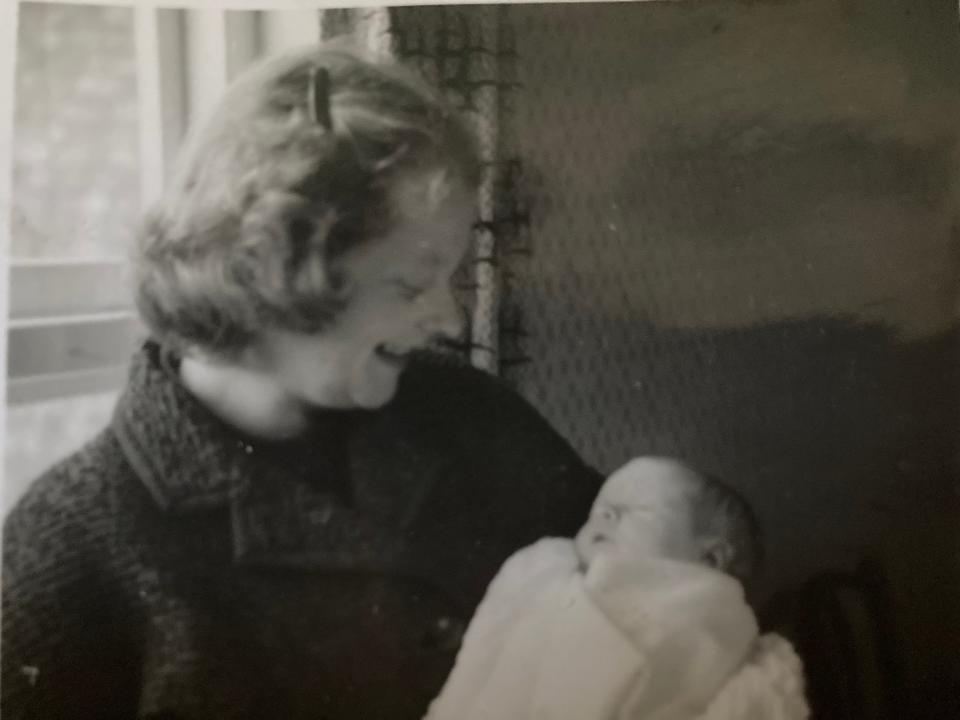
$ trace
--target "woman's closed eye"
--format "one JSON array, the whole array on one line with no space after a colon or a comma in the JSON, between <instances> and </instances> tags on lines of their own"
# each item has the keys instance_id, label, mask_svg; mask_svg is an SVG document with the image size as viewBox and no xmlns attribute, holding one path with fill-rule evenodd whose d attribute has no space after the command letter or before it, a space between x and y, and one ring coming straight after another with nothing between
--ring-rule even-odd
<instances>
[{"instance_id":1,"label":"woman's closed eye","mask_svg":"<svg viewBox=\"0 0 960 720\"><path fill-rule=\"evenodd\" d=\"M403 298L410 301L414 301L426 292L426 288L420 285L401 280L397 280L395 284Z\"/></svg>"}]
</instances>

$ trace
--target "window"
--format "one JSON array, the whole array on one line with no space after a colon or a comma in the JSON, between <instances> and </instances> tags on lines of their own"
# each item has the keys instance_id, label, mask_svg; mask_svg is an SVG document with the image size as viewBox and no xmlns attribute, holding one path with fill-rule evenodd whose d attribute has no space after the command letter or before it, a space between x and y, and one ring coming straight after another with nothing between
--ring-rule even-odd
<instances>
[{"instance_id":1,"label":"window","mask_svg":"<svg viewBox=\"0 0 960 720\"><path fill-rule=\"evenodd\" d=\"M143 333L132 307L125 261L128 246L144 208L158 195L187 123L205 112L234 74L261 54L319 40L321 14L318 10L262 11L190 10L21 2L18 9L14 105L9 316L4 469L4 507L8 507L37 474L93 436L107 422L125 373L128 358Z\"/></svg>"}]
</instances>

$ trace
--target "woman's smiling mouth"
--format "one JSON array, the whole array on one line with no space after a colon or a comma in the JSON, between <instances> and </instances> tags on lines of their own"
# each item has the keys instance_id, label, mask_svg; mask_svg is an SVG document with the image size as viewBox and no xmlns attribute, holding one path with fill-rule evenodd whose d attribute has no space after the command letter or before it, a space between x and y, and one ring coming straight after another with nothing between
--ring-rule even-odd
<instances>
[{"instance_id":1,"label":"woman's smiling mouth","mask_svg":"<svg viewBox=\"0 0 960 720\"><path fill-rule=\"evenodd\" d=\"M405 364L412 352L413 348L398 345L390 343L381 343L375 347L375 352L378 357L390 363L397 365Z\"/></svg>"}]
</instances>

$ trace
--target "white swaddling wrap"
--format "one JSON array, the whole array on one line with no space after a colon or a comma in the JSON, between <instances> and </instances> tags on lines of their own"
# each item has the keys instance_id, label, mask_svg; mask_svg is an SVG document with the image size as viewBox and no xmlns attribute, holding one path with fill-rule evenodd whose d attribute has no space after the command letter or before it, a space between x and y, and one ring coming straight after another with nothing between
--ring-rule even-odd
<instances>
[{"instance_id":1,"label":"white swaddling wrap","mask_svg":"<svg viewBox=\"0 0 960 720\"><path fill-rule=\"evenodd\" d=\"M580 570L572 541L565 539L546 539L522 550L508 560L490 586L471 623L451 675L427 714L427 720L682 720L758 717L789 720L807 718L800 665L788 643L757 637L757 624L738 583L730 577L693 564L655 560L625 568L610 557L592 564L585 576ZM798 708L794 714L769 714L772 707ZM775 697L784 692L797 696L799 704ZM754 708L764 708L763 714L750 715ZM789 651L781 660L783 643Z\"/></svg>"}]
</instances>

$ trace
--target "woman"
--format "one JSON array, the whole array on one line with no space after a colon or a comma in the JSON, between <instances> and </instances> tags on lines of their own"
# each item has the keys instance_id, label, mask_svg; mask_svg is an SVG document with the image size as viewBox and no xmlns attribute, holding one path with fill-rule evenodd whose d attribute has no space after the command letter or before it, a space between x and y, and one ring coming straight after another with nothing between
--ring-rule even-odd
<instances>
[{"instance_id":1,"label":"woman","mask_svg":"<svg viewBox=\"0 0 960 720\"><path fill-rule=\"evenodd\" d=\"M466 622L498 567L513 551L545 535L572 534L585 518L600 481L530 407L487 375L416 352L461 330L449 283L468 246L478 165L466 133L436 93L398 67L371 63L343 49L308 50L258 65L232 86L209 122L188 142L164 202L145 225L136 254L138 306L152 336L136 356L112 423L90 444L40 477L7 519L4 536L2 713L4 718L421 718L449 672Z\"/></svg>"}]
</instances>

